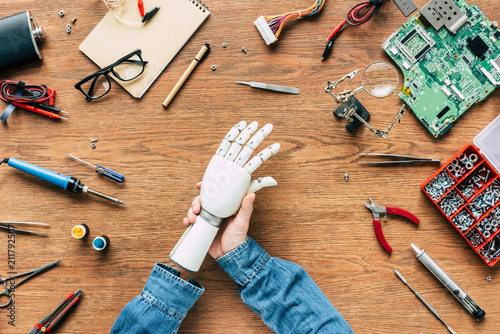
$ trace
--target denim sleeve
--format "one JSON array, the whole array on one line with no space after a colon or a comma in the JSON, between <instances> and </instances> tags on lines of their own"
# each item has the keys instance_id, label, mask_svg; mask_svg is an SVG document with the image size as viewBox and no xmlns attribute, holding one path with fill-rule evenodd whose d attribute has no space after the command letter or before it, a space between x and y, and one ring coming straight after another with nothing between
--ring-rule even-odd
<instances>
[{"instance_id":1,"label":"denim sleeve","mask_svg":"<svg viewBox=\"0 0 500 334\"><path fill-rule=\"evenodd\" d=\"M204 288L191 278L187 282L179 277L179 270L160 263L156 263L140 296L137 296L126 305L115 322L111 330L112 334L118 333L137 334L177 333L180 325L189 310L199 298L204 291Z\"/></svg>"},{"instance_id":2,"label":"denim sleeve","mask_svg":"<svg viewBox=\"0 0 500 334\"><path fill-rule=\"evenodd\" d=\"M248 237L241 245L216 260L238 285L239 291L243 302L262 317L263 321L268 325L271 330L277 333L354 333L349 325L303 268L300 265L269 256L252 238Z\"/></svg>"}]
</instances>

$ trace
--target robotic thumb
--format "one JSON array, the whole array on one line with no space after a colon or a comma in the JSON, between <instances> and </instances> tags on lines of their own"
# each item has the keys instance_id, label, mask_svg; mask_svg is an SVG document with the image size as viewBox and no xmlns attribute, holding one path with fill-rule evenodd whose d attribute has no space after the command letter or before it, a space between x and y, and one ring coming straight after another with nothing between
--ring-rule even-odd
<instances>
[{"instance_id":1,"label":"robotic thumb","mask_svg":"<svg viewBox=\"0 0 500 334\"><path fill-rule=\"evenodd\" d=\"M273 186L277 185L277 183L274 178L270 177L261 177L251 182L248 189L247 194L252 193L254 193L261 189L265 187Z\"/></svg>"}]
</instances>

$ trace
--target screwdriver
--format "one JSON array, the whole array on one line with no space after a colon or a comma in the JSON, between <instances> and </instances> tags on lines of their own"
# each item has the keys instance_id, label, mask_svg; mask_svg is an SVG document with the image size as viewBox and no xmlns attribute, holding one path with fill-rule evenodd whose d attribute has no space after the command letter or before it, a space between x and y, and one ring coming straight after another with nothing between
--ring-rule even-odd
<instances>
[{"instance_id":1,"label":"screwdriver","mask_svg":"<svg viewBox=\"0 0 500 334\"><path fill-rule=\"evenodd\" d=\"M17 169L46 181L62 188L68 191L76 193L89 193L118 204L127 205L118 199L112 197L90 189L89 187L82 184L81 181L73 177L64 175L38 166L13 158L7 158L0 162L1 163L8 163L8 165Z\"/></svg>"},{"instance_id":2,"label":"screwdriver","mask_svg":"<svg viewBox=\"0 0 500 334\"><path fill-rule=\"evenodd\" d=\"M66 153L66 155L76 160L95 168L96 173L98 173L110 179L119 183L125 182L124 181L124 177L123 175L112 170L101 166L102 165L98 165L96 166L91 164L83 160Z\"/></svg>"}]
</instances>

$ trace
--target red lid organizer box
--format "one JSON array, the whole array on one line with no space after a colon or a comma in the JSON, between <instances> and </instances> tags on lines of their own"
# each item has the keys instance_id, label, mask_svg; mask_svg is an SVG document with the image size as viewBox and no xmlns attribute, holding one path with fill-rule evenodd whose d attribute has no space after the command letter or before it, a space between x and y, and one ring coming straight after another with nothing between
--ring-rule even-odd
<instances>
[{"instance_id":1,"label":"red lid organizer box","mask_svg":"<svg viewBox=\"0 0 500 334\"><path fill-rule=\"evenodd\" d=\"M500 115L473 139L474 145L469 144L464 147L443 166L421 185L421 189L489 267L495 265L500 259L500 184L499 174L500 170Z\"/></svg>"}]
</instances>

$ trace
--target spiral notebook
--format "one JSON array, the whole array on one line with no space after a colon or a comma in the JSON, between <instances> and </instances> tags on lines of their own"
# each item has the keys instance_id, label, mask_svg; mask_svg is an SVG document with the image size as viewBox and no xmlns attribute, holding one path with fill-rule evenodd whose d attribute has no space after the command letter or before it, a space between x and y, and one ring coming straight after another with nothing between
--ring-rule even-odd
<instances>
[{"instance_id":1,"label":"spiral notebook","mask_svg":"<svg viewBox=\"0 0 500 334\"><path fill-rule=\"evenodd\" d=\"M188 0L158 0L150 6L161 6L160 10L147 22L138 26L128 25L117 20L109 11L100 22L81 44L79 48L82 52L101 68L109 65L136 49L142 49L142 58L148 63L143 74L134 80L127 82L114 80L133 96L140 99L147 90L179 51L208 17L210 13L207 8L198 1ZM126 0L122 10L116 14L121 20L140 23L141 19L136 0ZM147 12L152 8L145 8Z\"/></svg>"}]
</instances>

